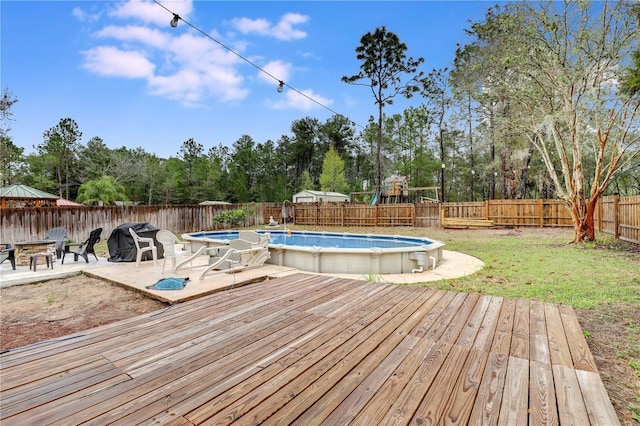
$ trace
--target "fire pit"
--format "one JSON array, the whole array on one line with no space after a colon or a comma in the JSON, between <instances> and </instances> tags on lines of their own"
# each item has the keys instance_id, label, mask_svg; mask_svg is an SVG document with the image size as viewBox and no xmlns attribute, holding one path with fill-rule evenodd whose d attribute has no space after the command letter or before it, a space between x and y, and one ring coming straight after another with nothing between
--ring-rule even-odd
<instances>
[{"instance_id":1,"label":"fire pit","mask_svg":"<svg viewBox=\"0 0 640 426\"><path fill-rule=\"evenodd\" d=\"M37 253L45 253L49 252L49 246L55 244L55 241L49 240L39 240L35 241L29 241L12 243L15 249L15 253L16 265L24 266L28 266L30 261L30 255Z\"/></svg>"}]
</instances>

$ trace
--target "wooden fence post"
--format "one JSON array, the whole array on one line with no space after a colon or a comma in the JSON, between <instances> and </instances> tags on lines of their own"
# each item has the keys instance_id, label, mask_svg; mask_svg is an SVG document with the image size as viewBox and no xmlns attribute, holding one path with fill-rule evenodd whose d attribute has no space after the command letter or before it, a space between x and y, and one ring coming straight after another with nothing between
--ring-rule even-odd
<instances>
[{"instance_id":1,"label":"wooden fence post","mask_svg":"<svg viewBox=\"0 0 640 426\"><path fill-rule=\"evenodd\" d=\"M490 200L486 200L485 203L485 218L486 220L490 220Z\"/></svg>"},{"instance_id":2,"label":"wooden fence post","mask_svg":"<svg viewBox=\"0 0 640 426\"><path fill-rule=\"evenodd\" d=\"M598 232L602 232L602 197L601 195L598 199L597 206L597 212L598 228Z\"/></svg>"},{"instance_id":3,"label":"wooden fence post","mask_svg":"<svg viewBox=\"0 0 640 426\"><path fill-rule=\"evenodd\" d=\"M538 210L540 227L542 228L544 225L544 202L542 198L541 197L538 201Z\"/></svg>"},{"instance_id":4,"label":"wooden fence post","mask_svg":"<svg viewBox=\"0 0 640 426\"><path fill-rule=\"evenodd\" d=\"M614 225L614 237L615 239L619 239L619 194L614 194Z\"/></svg>"},{"instance_id":5,"label":"wooden fence post","mask_svg":"<svg viewBox=\"0 0 640 426\"><path fill-rule=\"evenodd\" d=\"M411 221L412 225L412 227L416 227L416 204L412 204L411 206L412 216L413 216Z\"/></svg>"}]
</instances>

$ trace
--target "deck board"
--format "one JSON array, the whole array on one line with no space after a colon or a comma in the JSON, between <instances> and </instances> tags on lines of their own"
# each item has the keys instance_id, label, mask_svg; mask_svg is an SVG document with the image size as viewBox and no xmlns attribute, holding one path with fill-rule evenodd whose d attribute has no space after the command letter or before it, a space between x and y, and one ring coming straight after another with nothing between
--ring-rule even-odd
<instances>
[{"instance_id":1,"label":"deck board","mask_svg":"<svg viewBox=\"0 0 640 426\"><path fill-rule=\"evenodd\" d=\"M617 424L617 419L574 313L569 306L548 305L539 302L344 279L300 273L224 291L180 303L165 310L100 327L63 339L0 354L0 421L2 425L59 424L225 424L372 425L444 423L463 424Z\"/></svg>"}]
</instances>

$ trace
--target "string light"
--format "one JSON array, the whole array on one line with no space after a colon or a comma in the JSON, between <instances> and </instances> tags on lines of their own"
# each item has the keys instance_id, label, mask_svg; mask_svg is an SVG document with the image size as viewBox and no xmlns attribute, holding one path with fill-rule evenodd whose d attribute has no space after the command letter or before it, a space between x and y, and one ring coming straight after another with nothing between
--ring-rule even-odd
<instances>
[{"instance_id":1,"label":"string light","mask_svg":"<svg viewBox=\"0 0 640 426\"><path fill-rule=\"evenodd\" d=\"M216 43L228 51L232 53L247 63L258 69L261 72L272 78L278 82L277 92L281 94L285 86L295 92L336 115L343 117L345 116L341 114L304 93L281 80L237 52L211 36L196 26L187 21L169 9L157 0L152 1L173 15L170 25L174 28L176 27L181 19L184 23L210 40ZM353 121L351 121L354 125L364 129L365 127Z\"/></svg>"},{"instance_id":2,"label":"string light","mask_svg":"<svg viewBox=\"0 0 640 426\"><path fill-rule=\"evenodd\" d=\"M181 19L179 15L175 13L171 21L170 22L170 26L174 28L176 28L180 19Z\"/></svg>"}]
</instances>

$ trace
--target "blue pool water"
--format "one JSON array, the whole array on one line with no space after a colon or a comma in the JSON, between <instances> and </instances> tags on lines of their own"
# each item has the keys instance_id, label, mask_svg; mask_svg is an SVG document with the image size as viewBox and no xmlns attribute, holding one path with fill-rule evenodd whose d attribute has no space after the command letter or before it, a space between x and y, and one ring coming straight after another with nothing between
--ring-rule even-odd
<instances>
[{"instance_id":1,"label":"blue pool water","mask_svg":"<svg viewBox=\"0 0 640 426\"><path fill-rule=\"evenodd\" d=\"M270 236L269 243L274 245L283 244L288 246L311 247L333 248L356 249L381 248L381 249L392 248L405 248L431 244L431 241L415 238L392 236L384 236L378 235L372 236L348 234L326 233L319 234L315 233L311 234L296 232L289 234L283 231L269 231ZM226 232L210 232L190 234L194 238L208 238L223 241L228 241L238 238L238 231L228 231ZM265 232L258 231L260 234Z\"/></svg>"}]
</instances>

